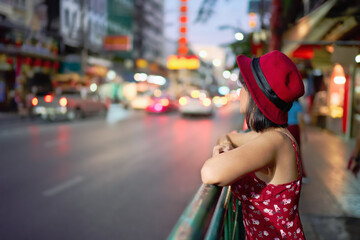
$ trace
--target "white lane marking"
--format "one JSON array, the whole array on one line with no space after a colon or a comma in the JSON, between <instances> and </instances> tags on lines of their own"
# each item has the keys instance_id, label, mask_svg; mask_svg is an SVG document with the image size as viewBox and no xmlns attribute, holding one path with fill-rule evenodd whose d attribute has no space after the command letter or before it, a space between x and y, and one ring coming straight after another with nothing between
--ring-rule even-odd
<instances>
[{"instance_id":1,"label":"white lane marking","mask_svg":"<svg viewBox=\"0 0 360 240\"><path fill-rule=\"evenodd\" d=\"M47 197L51 197L74 186L82 182L85 179L81 176L76 176L78 177L75 177L54 187L43 192L43 195Z\"/></svg>"},{"instance_id":2,"label":"white lane marking","mask_svg":"<svg viewBox=\"0 0 360 240\"><path fill-rule=\"evenodd\" d=\"M66 142L68 140L66 139L55 139L53 140L49 140L44 143L44 147L50 147L58 145Z\"/></svg>"},{"instance_id":3,"label":"white lane marking","mask_svg":"<svg viewBox=\"0 0 360 240\"><path fill-rule=\"evenodd\" d=\"M24 129L1 129L0 132L0 137L5 137L19 135L24 134ZM27 131L26 129L25 131Z\"/></svg>"}]
</instances>

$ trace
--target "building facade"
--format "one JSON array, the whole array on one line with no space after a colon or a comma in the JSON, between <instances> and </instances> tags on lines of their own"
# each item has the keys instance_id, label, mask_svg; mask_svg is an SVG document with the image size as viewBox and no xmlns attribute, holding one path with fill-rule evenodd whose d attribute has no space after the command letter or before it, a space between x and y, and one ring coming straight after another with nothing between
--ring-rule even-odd
<instances>
[{"instance_id":1,"label":"building facade","mask_svg":"<svg viewBox=\"0 0 360 240\"><path fill-rule=\"evenodd\" d=\"M359 0L354 0L350 1L309 1L310 14L305 15L286 30L283 35L283 42L281 50L295 61L305 80L307 86L305 95L306 95L307 110L311 118L312 123L329 130L337 134L349 137L355 136L358 131L360 124L359 104L360 94L359 88L360 38L360 24L359 17L360 15Z\"/></svg>"},{"instance_id":2,"label":"building facade","mask_svg":"<svg viewBox=\"0 0 360 240\"><path fill-rule=\"evenodd\" d=\"M31 87L28 80L38 73L48 75L57 71L59 65L58 58L58 53L59 47L57 38L46 34L46 30L48 21L47 2L38 0L18 1L20 0L2 0L0 3L0 111L9 110L16 111L18 105L24 105L25 94L30 91Z\"/></svg>"},{"instance_id":3,"label":"building facade","mask_svg":"<svg viewBox=\"0 0 360 240\"><path fill-rule=\"evenodd\" d=\"M137 63L136 67L139 71L143 70L155 73L160 73L164 68L163 64L164 62L164 53L163 49L164 43L164 0L135 0L134 29L134 49L133 56L136 62L139 59L145 60L148 63L142 66Z\"/></svg>"}]
</instances>

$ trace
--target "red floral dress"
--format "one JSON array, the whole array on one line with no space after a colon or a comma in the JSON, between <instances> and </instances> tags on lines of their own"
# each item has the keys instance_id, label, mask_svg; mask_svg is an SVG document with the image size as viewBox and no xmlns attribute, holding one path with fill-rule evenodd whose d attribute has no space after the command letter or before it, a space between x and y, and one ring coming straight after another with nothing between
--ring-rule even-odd
<instances>
[{"instance_id":1,"label":"red floral dress","mask_svg":"<svg viewBox=\"0 0 360 240\"><path fill-rule=\"evenodd\" d=\"M231 186L233 196L242 202L243 220L247 240L274 239L274 240L287 239L304 240L305 238L302 227L298 210L301 187L302 179L300 172L299 159L296 143L289 137L296 152L297 164L299 176L296 180L289 183L276 185L268 184L257 177L254 173L248 174Z\"/></svg>"}]
</instances>

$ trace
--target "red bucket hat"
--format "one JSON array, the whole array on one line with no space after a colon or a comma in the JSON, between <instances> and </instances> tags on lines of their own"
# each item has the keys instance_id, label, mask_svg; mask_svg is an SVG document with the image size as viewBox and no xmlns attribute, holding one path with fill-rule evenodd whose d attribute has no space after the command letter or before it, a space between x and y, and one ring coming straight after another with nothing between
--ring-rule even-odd
<instances>
[{"instance_id":1,"label":"red bucket hat","mask_svg":"<svg viewBox=\"0 0 360 240\"><path fill-rule=\"evenodd\" d=\"M277 124L286 124L288 118L287 111L292 107L292 102L300 97L304 94L304 85L300 74L295 64L284 54L275 50L264 55L258 58L251 59L243 55L237 56L237 64L253 99L261 111L268 119Z\"/></svg>"}]
</instances>

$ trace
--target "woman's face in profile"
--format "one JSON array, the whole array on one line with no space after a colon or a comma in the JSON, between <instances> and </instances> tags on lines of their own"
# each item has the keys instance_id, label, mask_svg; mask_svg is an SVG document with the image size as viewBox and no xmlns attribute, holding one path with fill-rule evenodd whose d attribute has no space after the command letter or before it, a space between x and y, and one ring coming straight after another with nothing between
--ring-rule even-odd
<instances>
[{"instance_id":1,"label":"woman's face in profile","mask_svg":"<svg viewBox=\"0 0 360 240\"><path fill-rule=\"evenodd\" d=\"M248 91L243 87L242 89L241 87L240 94L240 112L241 114L245 114L247 110L249 103L249 99L250 95Z\"/></svg>"},{"instance_id":2,"label":"woman's face in profile","mask_svg":"<svg viewBox=\"0 0 360 240\"><path fill-rule=\"evenodd\" d=\"M240 89L241 89L239 94L240 104L240 112L241 114L245 114L247 110L247 108L249 104L249 93L245 88L242 83L243 82L244 82L243 76L240 72L238 77L237 84Z\"/></svg>"}]
</instances>

